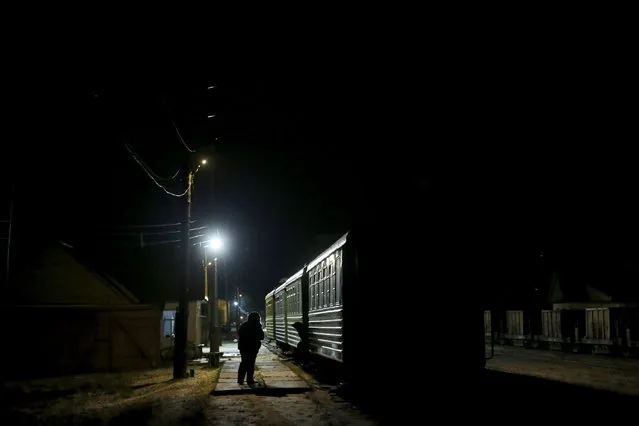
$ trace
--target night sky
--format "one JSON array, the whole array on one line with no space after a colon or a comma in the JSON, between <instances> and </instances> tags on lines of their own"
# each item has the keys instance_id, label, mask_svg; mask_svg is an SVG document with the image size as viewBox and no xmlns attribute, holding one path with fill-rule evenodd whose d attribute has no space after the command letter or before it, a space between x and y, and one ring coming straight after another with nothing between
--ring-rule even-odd
<instances>
[{"instance_id":1,"label":"night sky","mask_svg":"<svg viewBox=\"0 0 639 426\"><path fill-rule=\"evenodd\" d=\"M633 154L633 118L623 77L608 79L602 71L552 60L545 64L518 59L503 67L471 71L464 65L422 69L396 67L385 73L377 60L349 68L256 68L241 74L219 71L213 66L181 74L130 72L123 66L112 72L79 69L74 73L54 72L45 80L27 80L16 86L16 135L5 148L3 172L10 171L17 188L15 244L26 248L51 238L61 238L106 252L138 242L120 226L180 222L181 199L167 195L154 185L124 148L127 142L159 176L172 176L187 153L170 122L169 110L186 142L196 150L194 161L204 155L211 163L197 173L193 199L192 220L217 227L229 245L227 255L232 282L256 300L321 250L317 237L337 236L365 217L389 218L381 232L393 232L397 209L425 208L423 194L436 187L461 218L484 229L482 245L495 252L496 264L503 258L518 277L537 269L540 251L592 265L593 260L607 267L637 271L637 169ZM181 193L184 185L176 179L168 189Z\"/></svg>"}]
</instances>

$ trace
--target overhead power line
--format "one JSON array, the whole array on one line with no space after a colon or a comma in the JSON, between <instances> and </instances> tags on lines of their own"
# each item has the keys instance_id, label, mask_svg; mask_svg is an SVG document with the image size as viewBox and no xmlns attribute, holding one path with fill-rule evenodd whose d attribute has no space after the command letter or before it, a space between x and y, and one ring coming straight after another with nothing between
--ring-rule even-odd
<instances>
[{"instance_id":1,"label":"overhead power line","mask_svg":"<svg viewBox=\"0 0 639 426\"><path fill-rule=\"evenodd\" d=\"M180 226L183 224L180 222L176 223L172 223L154 224L147 224L125 225L106 225L102 227L124 228L158 228L163 227ZM193 224L200 221L196 220L191 220L190 223Z\"/></svg>"},{"instance_id":2,"label":"overhead power line","mask_svg":"<svg viewBox=\"0 0 639 426\"><path fill-rule=\"evenodd\" d=\"M140 157L140 156L134 153L135 158L136 158L139 163L144 169L146 172L151 174L158 180L166 181L167 183L171 181L177 177L180 171L179 167L171 177L167 178L160 176L151 169Z\"/></svg>"},{"instance_id":3,"label":"overhead power line","mask_svg":"<svg viewBox=\"0 0 639 426\"><path fill-rule=\"evenodd\" d=\"M144 236L153 235L158 235L177 234L182 232L182 230L177 230L157 232L148 232L143 230L138 232L120 232L108 233L108 235L121 236L133 236L146 235ZM198 231L209 228L206 226L201 226L203 227L191 228L190 227L190 231Z\"/></svg>"},{"instance_id":4,"label":"overhead power line","mask_svg":"<svg viewBox=\"0 0 639 426\"><path fill-rule=\"evenodd\" d=\"M168 116L174 128L179 139L187 150L192 153L196 151L192 149L191 149L183 138L171 114L167 104L165 100L163 98L163 103L166 110Z\"/></svg>"},{"instance_id":5,"label":"overhead power line","mask_svg":"<svg viewBox=\"0 0 639 426\"><path fill-rule=\"evenodd\" d=\"M127 150L138 164L145 172L153 182L157 186L169 195L176 197L181 197L185 196L188 192L190 188L190 183L186 190L180 194L172 192L168 190L161 184L157 181L153 175L151 169L148 170L142 162L133 151L127 143L124 144Z\"/></svg>"}]
</instances>

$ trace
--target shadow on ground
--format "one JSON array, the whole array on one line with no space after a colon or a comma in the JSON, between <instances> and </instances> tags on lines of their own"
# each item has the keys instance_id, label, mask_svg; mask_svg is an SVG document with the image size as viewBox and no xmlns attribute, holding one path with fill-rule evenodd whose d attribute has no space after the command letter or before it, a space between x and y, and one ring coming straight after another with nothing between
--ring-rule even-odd
<instances>
[{"instance_id":1,"label":"shadow on ground","mask_svg":"<svg viewBox=\"0 0 639 426\"><path fill-rule=\"evenodd\" d=\"M406 381L404 385L396 382L358 388L344 385L335 388L334 394L354 404L383 424L396 424L400 418L422 418L426 420L442 417L450 421L474 418L480 419L509 418L530 421L538 420L543 421L563 419L572 421L577 420L591 421L595 418L622 419L633 415L639 402L639 398L540 378L486 370L479 378L465 380L445 382L439 378L431 380L424 378L423 382Z\"/></svg>"}]
</instances>

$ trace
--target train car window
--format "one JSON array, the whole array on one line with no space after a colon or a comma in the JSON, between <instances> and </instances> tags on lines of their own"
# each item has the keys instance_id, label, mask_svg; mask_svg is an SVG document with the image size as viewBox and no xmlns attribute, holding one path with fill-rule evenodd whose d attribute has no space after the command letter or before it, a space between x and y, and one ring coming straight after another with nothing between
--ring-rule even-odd
<instances>
[{"instance_id":1,"label":"train car window","mask_svg":"<svg viewBox=\"0 0 639 426\"><path fill-rule=\"evenodd\" d=\"M317 287L316 296L317 300L316 301L316 307L317 309L321 308L321 285L322 279L321 272L321 268L320 268L317 273L318 277Z\"/></svg>"},{"instance_id":2,"label":"train car window","mask_svg":"<svg viewBox=\"0 0 639 426\"><path fill-rule=\"evenodd\" d=\"M333 263L332 273L330 279L330 286L332 290L332 297L331 302L332 300L332 305L335 305L337 303L337 299L336 278L336 273L335 266Z\"/></svg>"},{"instance_id":3,"label":"train car window","mask_svg":"<svg viewBox=\"0 0 639 426\"><path fill-rule=\"evenodd\" d=\"M322 307L326 307L327 303L328 290L326 287L326 263L324 263L324 265L322 269L323 280L322 281Z\"/></svg>"},{"instance_id":4,"label":"train car window","mask_svg":"<svg viewBox=\"0 0 639 426\"><path fill-rule=\"evenodd\" d=\"M328 300L328 305L331 306L334 304L334 292L331 285L333 274L333 256L332 254L329 258L328 269L328 280L327 284Z\"/></svg>"},{"instance_id":5,"label":"train car window","mask_svg":"<svg viewBox=\"0 0 639 426\"><path fill-rule=\"evenodd\" d=\"M337 294L338 302L336 303L342 304L344 299L342 299L342 292L344 291L342 287L342 278L344 274L344 268L342 265L342 251L340 250L337 254L337 260L336 258L337 268L336 278L337 284Z\"/></svg>"},{"instance_id":6,"label":"train car window","mask_svg":"<svg viewBox=\"0 0 639 426\"><path fill-rule=\"evenodd\" d=\"M315 292L315 284L311 284L309 289L310 297L310 310L314 310L315 308L314 298Z\"/></svg>"},{"instance_id":7,"label":"train car window","mask_svg":"<svg viewBox=\"0 0 639 426\"><path fill-rule=\"evenodd\" d=\"M300 287L299 282L295 287L295 313L299 315L300 311L301 313L300 304Z\"/></svg>"},{"instance_id":8,"label":"train car window","mask_svg":"<svg viewBox=\"0 0 639 426\"><path fill-rule=\"evenodd\" d=\"M327 306L327 291L326 284L327 278L326 269L326 261L323 261L322 264L322 306L325 307Z\"/></svg>"},{"instance_id":9,"label":"train car window","mask_svg":"<svg viewBox=\"0 0 639 426\"><path fill-rule=\"evenodd\" d=\"M313 307L313 290L315 286L314 282L315 282L314 276L311 271L309 274L308 283L309 281L308 290L308 301L309 307L308 305L309 310L314 308Z\"/></svg>"},{"instance_id":10,"label":"train car window","mask_svg":"<svg viewBox=\"0 0 639 426\"><path fill-rule=\"evenodd\" d=\"M315 309L318 309L319 307L319 282L317 272L316 275L316 279L314 287L315 287L314 298L314 305Z\"/></svg>"}]
</instances>

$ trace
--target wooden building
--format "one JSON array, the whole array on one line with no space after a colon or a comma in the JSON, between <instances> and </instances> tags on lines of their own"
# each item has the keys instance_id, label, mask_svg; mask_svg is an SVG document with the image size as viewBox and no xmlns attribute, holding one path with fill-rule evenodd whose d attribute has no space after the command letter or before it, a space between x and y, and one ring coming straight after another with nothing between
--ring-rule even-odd
<instances>
[{"instance_id":1,"label":"wooden building","mask_svg":"<svg viewBox=\"0 0 639 426\"><path fill-rule=\"evenodd\" d=\"M11 321L5 322L4 351L2 373L4 377L37 377L96 372L112 372L156 367L160 360L160 343L159 338L162 313L159 306L142 304L128 291L113 278L96 270L69 245L59 243L48 247L34 254L29 263L16 272L3 301L4 312Z\"/></svg>"}]
</instances>

